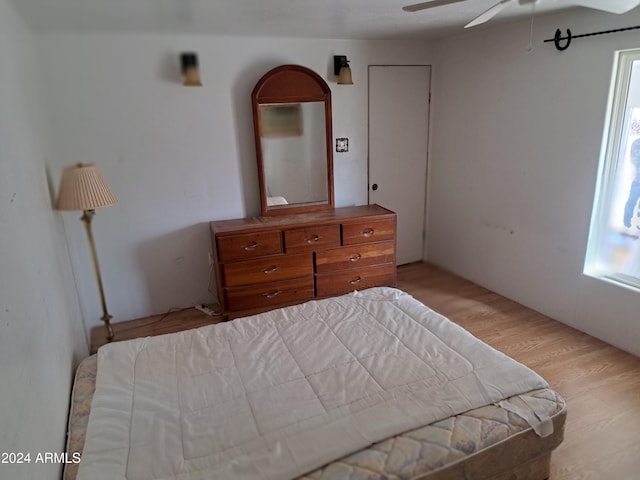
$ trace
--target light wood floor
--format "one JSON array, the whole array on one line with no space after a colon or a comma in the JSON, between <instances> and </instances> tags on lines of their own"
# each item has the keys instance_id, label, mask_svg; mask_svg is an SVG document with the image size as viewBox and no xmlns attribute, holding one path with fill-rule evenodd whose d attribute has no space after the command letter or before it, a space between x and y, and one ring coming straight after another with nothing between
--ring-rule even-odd
<instances>
[{"instance_id":1,"label":"light wood floor","mask_svg":"<svg viewBox=\"0 0 640 480\"><path fill-rule=\"evenodd\" d=\"M429 265L419 263L402 266L398 270L398 287L463 327L488 344L535 370L567 401L568 415L564 441L552 456L552 480L580 479L617 480L640 479L640 359L479 286Z\"/></svg>"},{"instance_id":2,"label":"light wood floor","mask_svg":"<svg viewBox=\"0 0 640 480\"><path fill-rule=\"evenodd\" d=\"M482 340L533 369L545 378L554 389L564 397L568 405L568 416L564 441L552 456L552 480L640 480L640 359L553 320L488 290L430 265L419 263L402 266L398 270L398 287L463 327ZM117 340L173 332L219 321L219 317L208 317L193 308L113 325ZM92 352L105 343L103 327L92 330Z\"/></svg>"}]
</instances>

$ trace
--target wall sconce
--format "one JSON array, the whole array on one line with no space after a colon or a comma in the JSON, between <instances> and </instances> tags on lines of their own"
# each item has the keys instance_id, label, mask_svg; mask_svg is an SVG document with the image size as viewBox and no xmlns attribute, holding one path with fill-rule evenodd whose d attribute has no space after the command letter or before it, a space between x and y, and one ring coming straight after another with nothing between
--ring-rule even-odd
<instances>
[{"instance_id":1,"label":"wall sconce","mask_svg":"<svg viewBox=\"0 0 640 480\"><path fill-rule=\"evenodd\" d=\"M342 85L352 85L353 83L351 74L351 70L349 66L349 61L346 56L342 55L335 55L334 58L334 74L339 77L337 83L337 84Z\"/></svg>"},{"instance_id":2,"label":"wall sconce","mask_svg":"<svg viewBox=\"0 0 640 480\"><path fill-rule=\"evenodd\" d=\"M202 86L198 65L198 58L196 53L182 53L180 57L181 57L181 67L183 78L183 86Z\"/></svg>"}]
</instances>

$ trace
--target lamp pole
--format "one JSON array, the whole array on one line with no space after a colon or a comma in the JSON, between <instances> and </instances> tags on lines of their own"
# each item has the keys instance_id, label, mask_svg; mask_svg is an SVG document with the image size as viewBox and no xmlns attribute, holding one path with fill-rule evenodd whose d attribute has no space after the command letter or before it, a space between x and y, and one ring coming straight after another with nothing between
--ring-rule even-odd
<instances>
[{"instance_id":1,"label":"lamp pole","mask_svg":"<svg viewBox=\"0 0 640 480\"><path fill-rule=\"evenodd\" d=\"M81 219L85 226L89 243L94 266L97 281L99 290L103 314L102 320L105 324L107 333L106 337L109 342L114 338L114 333L110 321L113 317L108 313L105 298L103 287L95 245L91 227L92 220L95 214L95 210L84 210Z\"/></svg>"}]
</instances>

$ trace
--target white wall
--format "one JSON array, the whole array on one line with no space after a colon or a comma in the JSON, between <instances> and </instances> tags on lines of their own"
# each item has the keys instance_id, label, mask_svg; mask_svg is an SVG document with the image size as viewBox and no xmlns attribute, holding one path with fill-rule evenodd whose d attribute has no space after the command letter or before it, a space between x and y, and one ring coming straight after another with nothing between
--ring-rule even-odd
<instances>
[{"instance_id":1,"label":"white wall","mask_svg":"<svg viewBox=\"0 0 640 480\"><path fill-rule=\"evenodd\" d=\"M548 315L640 356L640 294L582 275L612 68L614 50L640 47L640 32L634 32L577 40L563 53L541 40L553 37L556 28L570 29L576 34L634 25L640 21L640 11L620 16L585 11L537 18L535 29L535 51L527 53L529 22L523 22L442 40L434 46L435 52L432 152L430 169L428 259L433 262Z\"/></svg>"},{"instance_id":2,"label":"white wall","mask_svg":"<svg viewBox=\"0 0 640 480\"><path fill-rule=\"evenodd\" d=\"M250 102L250 93L258 79L272 67L287 63L303 64L327 79L333 91L333 137L349 137L350 152L334 155L336 205L342 206L366 203L367 103L367 64L431 63L431 46L424 42L386 42L163 35L51 34L39 36L41 75L55 143L51 156L56 166L54 177L58 183L61 167L78 162L95 162L120 200L116 206L96 212L94 228L107 302L116 322L214 300L207 292L208 272L207 253L210 249L209 221L259 214L258 184ZM65 213L65 226L78 285L86 326L100 325L100 305L83 229L75 214ZM198 52L204 87L191 89L180 85L179 52L192 51ZM346 54L351 61L355 86L337 86L333 72L333 54Z\"/></svg>"},{"instance_id":3,"label":"white wall","mask_svg":"<svg viewBox=\"0 0 640 480\"><path fill-rule=\"evenodd\" d=\"M87 346L60 215L53 211L45 158L46 147L40 122L42 111L38 96L34 38L6 0L0 0L0 380L0 452L28 452L34 456L39 452L63 452L73 367L78 359L87 354ZM60 477L61 465L32 463L28 465L0 464L0 479L55 479Z\"/></svg>"}]
</instances>

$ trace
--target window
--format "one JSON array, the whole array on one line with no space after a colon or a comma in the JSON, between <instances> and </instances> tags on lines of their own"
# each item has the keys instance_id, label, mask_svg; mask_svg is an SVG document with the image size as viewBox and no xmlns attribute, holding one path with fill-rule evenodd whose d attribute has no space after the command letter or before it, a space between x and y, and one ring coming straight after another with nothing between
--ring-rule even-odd
<instances>
[{"instance_id":1,"label":"window","mask_svg":"<svg viewBox=\"0 0 640 480\"><path fill-rule=\"evenodd\" d=\"M585 274L615 282L630 287L640 289L640 50L617 51L608 110L608 121L604 139L585 266Z\"/></svg>"}]
</instances>

